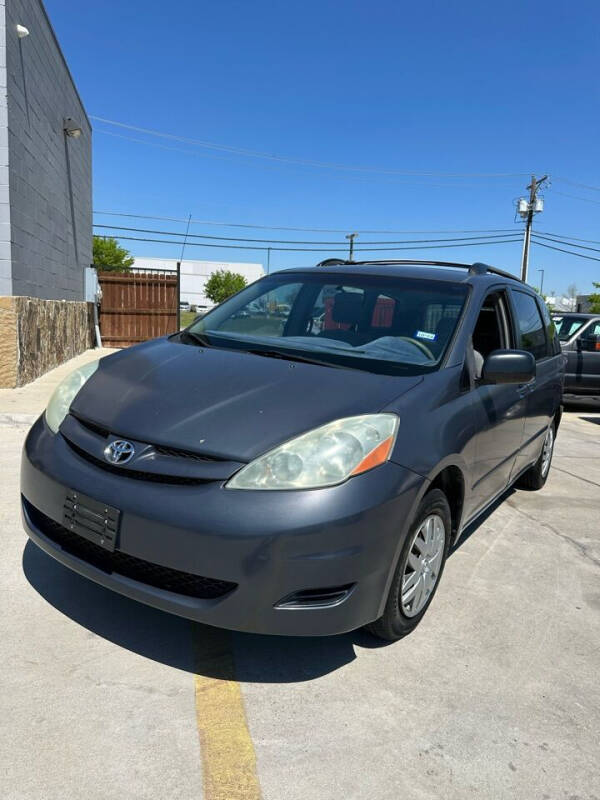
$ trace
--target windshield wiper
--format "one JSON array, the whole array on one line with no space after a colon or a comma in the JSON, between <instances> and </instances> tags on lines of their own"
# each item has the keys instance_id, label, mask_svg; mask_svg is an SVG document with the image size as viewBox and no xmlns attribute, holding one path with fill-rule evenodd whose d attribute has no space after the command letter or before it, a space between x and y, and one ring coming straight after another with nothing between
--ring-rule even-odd
<instances>
[{"instance_id":1,"label":"windshield wiper","mask_svg":"<svg viewBox=\"0 0 600 800\"><path fill-rule=\"evenodd\" d=\"M180 332L182 336L190 337L193 341L199 345L207 347L211 346L207 338L201 334L187 329Z\"/></svg>"},{"instance_id":2,"label":"windshield wiper","mask_svg":"<svg viewBox=\"0 0 600 800\"><path fill-rule=\"evenodd\" d=\"M242 351L265 357L276 358L291 361L313 364L337 368L348 368L330 362L294 354L286 354L280 351L274 350L252 349Z\"/></svg>"}]
</instances>

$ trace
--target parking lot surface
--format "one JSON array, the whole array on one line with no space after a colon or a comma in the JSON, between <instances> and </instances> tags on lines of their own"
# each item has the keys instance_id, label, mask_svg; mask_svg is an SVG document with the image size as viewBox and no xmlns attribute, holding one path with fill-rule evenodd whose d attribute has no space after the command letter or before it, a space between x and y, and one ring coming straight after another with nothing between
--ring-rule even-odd
<instances>
[{"instance_id":1,"label":"parking lot surface","mask_svg":"<svg viewBox=\"0 0 600 800\"><path fill-rule=\"evenodd\" d=\"M362 632L322 639L291 639L227 633L172 617L111 593L65 569L28 542L19 519L18 478L20 451L28 425L8 415L0 426L1 607L0 796L6 800L169 798L217 800L293 800L475 798L539 800L598 800L600 793L598 746L600 714L600 404L570 406L564 415L549 481L541 492L510 491L489 515L467 533L452 554L433 605L416 632L398 643L383 645Z\"/></svg>"}]
</instances>

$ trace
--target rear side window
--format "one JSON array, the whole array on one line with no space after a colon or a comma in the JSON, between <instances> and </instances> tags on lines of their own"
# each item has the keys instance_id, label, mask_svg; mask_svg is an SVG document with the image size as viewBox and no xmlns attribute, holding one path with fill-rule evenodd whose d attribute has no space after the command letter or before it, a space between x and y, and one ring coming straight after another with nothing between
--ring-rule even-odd
<instances>
[{"instance_id":1,"label":"rear side window","mask_svg":"<svg viewBox=\"0 0 600 800\"><path fill-rule=\"evenodd\" d=\"M537 361L548 355L545 328L535 297L513 289L512 294L516 315L517 338L518 348L530 352Z\"/></svg>"},{"instance_id":2,"label":"rear side window","mask_svg":"<svg viewBox=\"0 0 600 800\"><path fill-rule=\"evenodd\" d=\"M587 328L581 334L582 338L593 336L600 336L600 321L594 322Z\"/></svg>"},{"instance_id":3,"label":"rear side window","mask_svg":"<svg viewBox=\"0 0 600 800\"><path fill-rule=\"evenodd\" d=\"M539 297L538 304L542 312L542 316L546 329L547 340L550 354L555 355L559 354L561 351L557 328L554 321L551 317L547 306L543 299Z\"/></svg>"}]
</instances>

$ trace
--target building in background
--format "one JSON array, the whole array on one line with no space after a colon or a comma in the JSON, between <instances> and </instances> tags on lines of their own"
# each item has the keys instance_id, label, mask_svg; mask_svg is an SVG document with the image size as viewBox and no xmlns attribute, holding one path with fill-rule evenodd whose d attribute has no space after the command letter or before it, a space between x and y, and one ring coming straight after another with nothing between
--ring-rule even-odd
<instances>
[{"instance_id":1,"label":"building in background","mask_svg":"<svg viewBox=\"0 0 600 800\"><path fill-rule=\"evenodd\" d=\"M586 295L577 295L576 300L576 311L580 313L591 313L591 305L590 294Z\"/></svg>"},{"instance_id":2,"label":"building in background","mask_svg":"<svg viewBox=\"0 0 600 800\"><path fill-rule=\"evenodd\" d=\"M544 297L546 303L553 311L571 312L579 311L578 304L580 296L576 297L570 297L566 295L560 296L552 294Z\"/></svg>"},{"instance_id":3,"label":"building in background","mask_svg":"<svg viewBox=\"0 0 600 800\"><path fill-rule=\"evenodd\" d=\"M0 386L19 386L91 346L91 306L85 303L84 275L92 260L92 212L91 125L41 0L0 0L0 85L4 87L0 93Z\"/></svg>"},{"instance_id":4,"label":"building in background","mask_svg":"<svg viewBox=\"0 0 600 800\"><path fill-rule=\"evenodd\" d=\"M204 295L204 286L211 274L218 270L225 270L240 274L250 283L265 275L262 263L227 262L184 260L181 263L181 280L180 299L187 302L196 307L208 307L214 304ZM175 270L177 266L177 259L167 259L136 257L133 266L138 269L161 269Z\"/></svg>"}]
</instances>

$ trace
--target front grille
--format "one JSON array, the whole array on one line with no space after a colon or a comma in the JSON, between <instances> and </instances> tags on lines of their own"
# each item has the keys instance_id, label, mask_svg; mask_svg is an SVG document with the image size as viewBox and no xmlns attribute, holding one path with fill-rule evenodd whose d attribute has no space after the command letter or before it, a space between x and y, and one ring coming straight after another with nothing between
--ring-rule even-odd
<instances>
[{"instance_id":1,"label":"front grille","mask_svg":"<svg viewBox=\"0 0 600 800\"><path fill-rule=\"evenodd\" d=\"M121 477L152 482L183 485L196 485L208 482L207 479L148 472L131 469L127 467L111 465L106 461L97 458L81 448L65 437L65 441L79 456L93 464L105 470Z\"/></svg>"},{"instance_id":2,"label":"front grille","mask_svg":"<svg viewBox=\"0 0 600 800\"><path fill-rule=\"evenodd\" d=\"M110 432L109 430L97 424L90 421L77 416L71 412L73 417L84 427L99 436L106 438L109 436Z\"/></svg>"},{"instance_id":3,"label":"front grille","mask_svg":"<svg viewBox=\"0 0 600 800\"><path fill-rule=\"evenodd\" d=\"M109 574L114 573L162 590L200 599L213 599L222 597L237 588L237 583L205 577L158 565L117 550L111 552L72 532L61 524L46 516L23 498L26 511L32 522L45 536L59 546L66 552Z\"/></svg>"},{"instance_id":4,"label":"front grille","mask_svg":"<svg viewBox=\"0 0 600 800\"><path fill-rule=\"evenodd\" d=\"M156 453L172 457L191 459L204 462L214 462L220 460L213 457L198 454L191 451L183 450L154 444L152 446Z\"/></svg>"},{"instance_id":5,"label":"front grille","mask_svg":"<svg viewBox=\"0 0 600 800\"><path fill-rule=\"evenodd\" d=\"M158 454L179 458L192 459L197 461L210 462L220 461L220 459L213 457L196 453L192 451L155 444L148 442ZM108 438L111 434L114 436L122 436L98 424L90 421L74 414L72 414L83 427L103 438ZM131 437L122 437L125 438L133 438Z\"/></svg>"}]
</instances>

